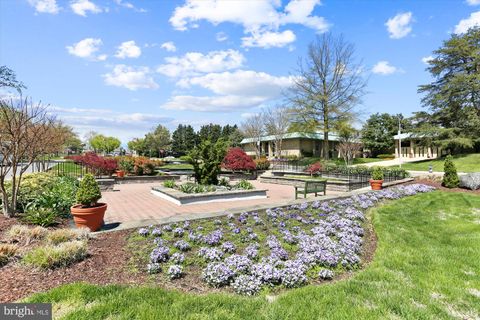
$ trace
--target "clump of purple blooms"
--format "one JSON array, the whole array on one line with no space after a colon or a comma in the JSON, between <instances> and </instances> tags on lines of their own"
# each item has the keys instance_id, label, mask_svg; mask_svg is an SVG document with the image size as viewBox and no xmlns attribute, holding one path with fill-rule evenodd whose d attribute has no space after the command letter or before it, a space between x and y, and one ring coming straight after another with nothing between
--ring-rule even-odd
<instances>
[{"instance_id":1,"label":"clump of purple blooms","mask_svg":"<svg viewBox=\"0 0 480 320\"><path fill-rule=\"evenodd\" d=\"M155 274L161 272L161 267L160 263L151 263L147 265L147 272L150 274Z\"/></svg>"},{"instance_id":2,"label":"clump of purple blooms","mask_svg":"<svg viewBox=\"0 0 480 320\"><path fill-rule=\"evenodd\" d=\"M171 262L175 264L182 264L185 260L185 255L183 253L177 252L173 254L172 254L169 260Z\"/></svg>"},{"instance_id":3,"label":"clump of purple blooms","mask_svg":"<svg viewBox=\"0 0 480 320\"><path fill-rule=\"evenodd\" d=\"M203 258L207 261L221 261L224 255L223 251L220 250L216 248L201 247L198 252L198 255Z\"/></svg>"},{"instance_id":4,"label":"clump of purple blooms","mask_svg":"<svg viewBox=\"0 0 480 320\"><path fill-rule=\"evenodd\" d=\"M221 245L221 249L226 253L234 253L236 251L236 247L234 243L230 241L226 241Z\"/></svg>"},{"instance_id":5,"label":"clump of purple blooms","mask_svg":"<svg viewBox=\"0 0 480 320\"><path fill-rule=\"evenodd\" d=\"M319 278L325 280L329 280L333 279L334 275L334 272L328 269L321 269L318 274Z\"/></svg>"},{"instance_id":6,"label":"clump of purple blooms","mask_svg":"<svg viewBox=\"0 0 480 320\"><path fill-rule=\"evenodd\" d=\"M169 248L164 246L160 246L154 249L153 249L150 255L150 261L154 263L166 262L168 260L169 256Z\"/></svg>"},{"instance_id":7,"label":"clump of purple blooms","mask_svg":"<svg viewBox=\"0 0 480 320\"><path fill-rule=\"evenodd\" d=\"M183 267L180 265L172 265L170 266L169 267L167 273L170 279L177 279L183 276Z\"/></svg>"},{"instance_id":8,"label":"clump of purple blooms","mask_svg":"<svg viewBox=\"0 0 480 320\"><path fill-rule=\"evenodd\" d=\"M173 235L176 237L183 237L183 236L185 232L186 231L182 228L178 227L174 229L173 230Z\"/></svg>"},{"instance_id":9,"label":"clump of purple blooms","mask_svg":"<svg viewBox=\"0 0 480 320\"><path fill-rule=\"evenodd\" d=\"M146 236L145 237L149 235L149 231L150 232L148 228L141 228L138 230L138 234L142 236Z\"/></svg>"},{"instance_id":10,"label":"clump of purple blooms","mask_svg":"<svg viewBox=\"0 0 480 320\"><path fill-rule=\"evenodd\" d=\"M249 296L257 294L260 290L262 286L262 284L260 280L256 277L251 275L239 275L232 284L232 286L234 289L236 293L245 295L249 295Z\"/></svg>"},{"instance_id":11,"label":"clump of purple blooms","mask_svg":"<svg viewBox=\"0 0 480 320\"><path fill-rule=\"evenodd\" d=\"M179 240L174 243L174 247L182 251L187 251L191 249L191 247L189 243L187 241L183 240Z\"/></svg>"},{"instance_id":12,"label":"clump of purple blooms","mask_svg":"<svg viewBox=\"0 0 480 320\"><path fill-rule=\"evenodd\" d=\"M281 285L289 288L301 286L308 283L312 270L318 270L318 278L324 280L332 280L335 274L331 269L347 270L356 268L360 265L364 233L365 210L373 206L384 199L396 199L434 190L434 187L418 184L389 188L378 191L354 195L348 198L325 201L306 202L283 208L267 209L265 214L254 212L244 212L239 215L228 214L227 220L216 219L212 222L218 229L205 234L201 233L204 228L200 226L190 228L190 223L185 222L182 229L174 224L166 225L161 229L152 227L139 229L138 233L146 238L149 234L156 236L154 243L158 246L150 253L150 264L146 267L149 273L161 272L160 263L169 261L172 265L166 271L171 280L180 277L183 273L184 253L177 252L170 256L169 241L161 238L163 231L172 231L175 237L182 238L187 231L190 243L182 239L173 242L173 246L182 251L190 250L191 243L208 245L200 248L196 253L208 263L202 273L202 279L211 286L218 287L229 285L239 294L250 295L256 294L265 286ZM236 245L244 247L242 243L246 246L243 250L238 250ZM265 232L270 233L265 239ZM229 230L225 235L223 230Z\"/></svg>"},{"instance_id":13,"label":"clump of purple blooms","mask_svg":"<svg viewBox=\"0 0 480 320\"><path fill-rule=\"evenodd\" d=\"M234 275L233 271L224 263L220 262L221 263L209 263L203 271L202 275L202 279L208 284L214 287L224 286L229 284Z\"/></svg>"}]
</instances>

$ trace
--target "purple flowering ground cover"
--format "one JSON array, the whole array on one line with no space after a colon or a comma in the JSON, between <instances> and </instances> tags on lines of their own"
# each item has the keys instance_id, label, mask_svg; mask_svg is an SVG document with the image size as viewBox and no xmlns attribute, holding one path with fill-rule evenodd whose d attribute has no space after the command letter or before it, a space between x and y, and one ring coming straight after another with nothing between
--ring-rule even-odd
<instances>
[{"instance_id":1,"label":"purple flowering ground cover","mask_svg":"<svg viewBox=\"0 0 480 320\"><path fill-rule=\"evenodd\" d=\"M231 214L220 218L197 220L138 229L130 238L130 246L137 256L136 263L141 272L149 273L154 277L183 287L187 284L181 281L187 279L191 287L203 286L214 289L223 288L244 295L255 295L262 291L299 287L307 284L332 280L361 267L365 259L366 235L369 230L365 212L382 200L396 199L421 193L432 191L433 187L420 184L411 184L334 200L309 202L284 208L269 209L261 212L247 212L236 215Z\"/></svg>"}]
</instances>

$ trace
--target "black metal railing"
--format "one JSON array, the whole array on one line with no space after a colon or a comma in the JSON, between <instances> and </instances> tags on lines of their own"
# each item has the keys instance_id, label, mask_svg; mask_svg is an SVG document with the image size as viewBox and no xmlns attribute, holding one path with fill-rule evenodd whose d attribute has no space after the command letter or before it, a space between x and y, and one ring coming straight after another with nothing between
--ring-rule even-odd
<instances>
[{"instance_id":1,"label":"black metal railing","mask_svg":"<svg viewBox=\"0 0 480 320\"><path fill-rule=\"evenodd\" d=\"M92 174L96 177L100 176L97 171L85 166L80 163L75 163L71 161L62 161L58 162L49 169L49 171L57 175L64 176L69 176L79 178L81 178L87 174Z\"/></svg>"},{"instance_id":2,"label":"black metal railing","mask_svg":"<svg viewBox=\"0 0 480 320\"><path fill-rule=\"evenodd\" d=\"M329 179L335 179L343 181L348 184L348 190L353 190L369 186L369 182L371 178L371 174L372 168L360 167L352 167L328 165L321 169L312 173L307 172L308 166L298 160L273 160L271 167L273 173L290 173L302 175L312 175L318 177ZM383 182L390 182L403 179L409 176L405 170L399 169L391 169L384 167L382 170L384 174Z\"/></svg>"}]
</instances>

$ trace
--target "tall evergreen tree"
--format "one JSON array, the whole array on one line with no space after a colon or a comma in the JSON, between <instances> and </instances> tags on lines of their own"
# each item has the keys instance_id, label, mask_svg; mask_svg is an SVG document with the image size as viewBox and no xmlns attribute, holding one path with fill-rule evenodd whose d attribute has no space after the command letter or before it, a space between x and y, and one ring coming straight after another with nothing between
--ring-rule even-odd
<instances>
[{"instance_id":1,"label":"tall evergreen tree","mask_svg":"<svg viewBox=\"0 0 480 320\"><path fill-rule=\"evenodd\" d=\"M480 27L473 27L463 34L453 34L450 39L446 40L441 47L433 52L434 58L430 60L428 70L434 79L430 84L421 85L417 91L425 94L422 100L423 105L429 108L431 112L430 126L425 126L426 130L430 129L429 134L435 135L435 142L438 146L454 151L473 147L476 143L480 143ZM436 130L432 133L432 124Z\"/></svg>"},{"instance_id":2,"label":"tall evergreen tree","mask_svg":"<svg viewBox=\"0 0 480 320\"><path fill-rule=\"evenodd\" d=\"M172 135L172 151L177 153L181 155L185 155L197 145L197 136L192 126L190 125L184 125L180 124L177 128Z\"/></svg>"},{"instance_id":3,"label":"tall evergreen tree","mask_svg":"<svg viewBox=\"0 0 480 320\"><path fill-rule=\"evenodd\" d=\"M199 141L202 142L208 140L214 143L219 140L222 136L222 127L219 125L210 123L210 124L202 126L199 131L198 133Z\"/></svg>"}]
</instances>

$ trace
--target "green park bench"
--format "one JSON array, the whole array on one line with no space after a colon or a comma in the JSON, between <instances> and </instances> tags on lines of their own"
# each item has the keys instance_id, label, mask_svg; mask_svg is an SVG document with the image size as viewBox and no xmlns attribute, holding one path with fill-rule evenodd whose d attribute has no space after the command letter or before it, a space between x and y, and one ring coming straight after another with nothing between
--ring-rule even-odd
<instances>
[{"instance_id":1,"label":"green park bench","mask_svg":"<svg viewBox=\"0 0 480 320\"><path fill-rule=\"evenodd\" d=\"M308 193L314 193L316 197L318 195L316 194L323 192L324 195L326 195L326 180L318 180L314 181L305 181L305 185L303 187L299 186L295 186L295 199L298 199L298 194L303 194L305 199Z\"/></svg>"}]
</instances>

